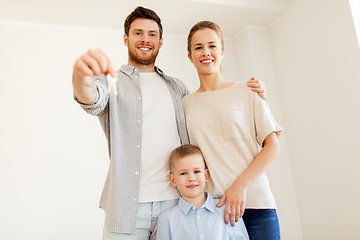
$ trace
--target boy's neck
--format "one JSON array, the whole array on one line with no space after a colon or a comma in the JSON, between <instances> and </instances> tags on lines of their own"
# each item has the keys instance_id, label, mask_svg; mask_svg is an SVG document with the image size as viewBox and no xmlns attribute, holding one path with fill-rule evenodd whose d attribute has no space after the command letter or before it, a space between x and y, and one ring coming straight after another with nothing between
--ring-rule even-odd
<instances>
[{"instance_id":1,"label":"boy's neck","mask_svg":"<svg viewBox=\"0 0 360 240\"><path fill-rule=\"evenodd\" d=\"M205 194L206 193L204 193L199 196L190 198L188 197L184 197L182 196L183 199L192 205L197 207L200 208L201 208L201 207L205 202L207 198Z\"/></svg>"}]
</instances>

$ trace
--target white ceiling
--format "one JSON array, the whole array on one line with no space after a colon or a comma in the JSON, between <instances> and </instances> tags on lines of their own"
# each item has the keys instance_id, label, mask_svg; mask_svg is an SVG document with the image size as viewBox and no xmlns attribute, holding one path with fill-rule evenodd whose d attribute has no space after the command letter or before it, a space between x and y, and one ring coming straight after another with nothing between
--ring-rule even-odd
<instances>
[{"instance_id":1,"label":"white ceiling","mask_svg":"<svg viewBox=\"0 0 360 240\"><path fill-rule=\"evenodd\" d=\"M201 20L211 20L219 24L225 37L232 37L238 33L244 27L248 25L265 27L269 25L285 13L288 0L176 0L142 0L138 1L132 0L62 0L57 1L53 0L0 0L0 20L40 23L93 28L122 29L125 18L136 6L141 5L152 9L161 17L165 33L186 35L193 24Z\"/></svg>"}]
</instances>

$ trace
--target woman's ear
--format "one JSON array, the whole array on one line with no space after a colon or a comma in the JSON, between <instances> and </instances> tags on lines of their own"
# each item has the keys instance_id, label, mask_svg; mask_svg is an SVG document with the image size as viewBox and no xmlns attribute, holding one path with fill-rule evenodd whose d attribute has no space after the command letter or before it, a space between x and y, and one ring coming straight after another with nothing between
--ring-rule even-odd
<instances>
[{"instance_id":1,"label":"woman's ear","mask_svg":"<svg viewBox=\"0 0 360 240\"><path fill-rule=\"evenodd\" d=\"M190 53L188 51L188 57L191 62L192 64L193 62L192 57Z\"/></svg>"},{"instance_id":2,"label":"woman's ear","mask_svg":"<svg viewBox=\"0 0 360 240\"><path fill-rule=\"evenodd\" d=\"M173 187L176 187L176 182L174 177L171 173L167 175L169 176L168 177L170 182Z\"/></svg>"}]
</instances>

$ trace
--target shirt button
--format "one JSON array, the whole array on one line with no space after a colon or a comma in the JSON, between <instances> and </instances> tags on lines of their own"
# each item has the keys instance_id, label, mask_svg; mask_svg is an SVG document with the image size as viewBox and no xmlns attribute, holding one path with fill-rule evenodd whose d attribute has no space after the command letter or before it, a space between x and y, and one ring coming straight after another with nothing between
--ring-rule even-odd
<instances>
[{"instance_id":1,"label":"shirt button","mask_svg":"<svg viewBox=\"0 0 360 240\"><path fill-rule=\"evenodd\" d=\"M133 198L134 202L138 201L137 200L137 198Z\"/></svg>"},{"instance_id":2,"label":"shirt button","mask_svg":"<svg viewBox=\"0 0 360 240\"><path fill-rule=\"evenodd\" d=\"M205 237L202 235L199 237L202 239Z\"/></svg>"},{"instance_id":3,"label":"shirt button","mask_svg":"<svg viewBox=\"0 0 360 240\"><path fill-rule=\"evenodd\" d=\"M141 97L136 98L139 100L141 100Z\"/></svg>"},{"instance_id":4,"label":"shirt button","mask_svg":"<svg viewBox=\"0 0 360 240\"><path fill-rule=\"evenodd\" d=\"M140 145L135 146L138 148L140 148Z\"/></svg>"},{"instance_id":5,"label":"shirt button","mask_svg":"<svg viewBox=\"0 0 360 240\"><path fill-rule=\"evenodd\" d=\"M193 205L192 209L195 210L196 209Z\"/></svg>"},{"instance_id":6,"label":"shirt button","mask_svg":"<svg viewBox=\"0 0 360 240\"><path fill-rule=\"evenodd\" d=\"M138 123L142 122L140 121L142 120L137 120Z\"/></svg>"},{"instance_id":7,"label":"shirt button","mask_svg":"<svg viewBox=\"0 0 360 240\"><path fill-rule=\"evenodd\" d=\"M197 218L200 219L200 216L198 214Z\"/></svg>"},{"instance_id":8,"label":"shirt button","mask_svg":"<svg viewBox=\"0 0 360 240\"><path fill-rule=\"evenodd\" d=\"M138 175L140 173L137 171L135 171L135 175Z\"/></svg>"}]
</instances>

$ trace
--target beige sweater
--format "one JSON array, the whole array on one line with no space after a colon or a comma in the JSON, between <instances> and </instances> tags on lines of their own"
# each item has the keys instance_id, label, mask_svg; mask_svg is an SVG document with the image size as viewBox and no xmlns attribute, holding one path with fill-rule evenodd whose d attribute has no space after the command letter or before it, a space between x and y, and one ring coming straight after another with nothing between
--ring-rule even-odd
<instances>
[{"instance_id":1,"label":"beige sweater","mask_svg":"<svg viewBox=\"0 0 360 240\"><path fill-rule=\"evenodd\" d=\"M259 152L266 136L275 131L279 137L282 129L275 121L266 102L248 88L245 82L238 82L233 85L225 89L198 93L194 93L183 98L183 102L188 130L191 143L198 146L202 149L211 177L206 190L215 197L221 197L232 184L239 175L244 171ZM248 187L247 194L246 208L268 208L272 209L276 208L275 201L271 191L266 173L264 173Z\"/></svg>"}]
</instances>

